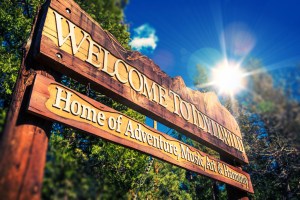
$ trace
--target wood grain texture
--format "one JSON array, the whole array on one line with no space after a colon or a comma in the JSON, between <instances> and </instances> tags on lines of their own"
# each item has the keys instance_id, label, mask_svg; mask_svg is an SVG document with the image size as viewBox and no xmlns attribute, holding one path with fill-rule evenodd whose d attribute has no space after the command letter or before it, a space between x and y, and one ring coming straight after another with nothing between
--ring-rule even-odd
<instances>
[{"instance_id":1,"label":"wood grain texture","mask_svg":"<svg viewBox=\"0 0 300 200\"><path fill-rule=\"evenodd\" d=\"M194 148L183 143L171 137L152 128L138 122L90 98L68 88L50 79L37 74L31 96L31 99L28 108L30 112L44 118L56 121L80 130L86 133L93 134L107 140L153 156L170 163L206 176L216 180L220 181L247 192L253 193L253 189L249 174L246 173L240 169L227 164ZM196 164L195 158L193 161L186 156L182 154L182 149L187 150L191 153L189 158L193 155L197 155L201 163ZM225 170L225 166L230 172L235 174L236 178L230 177ZM147 141L145 134L151 135L152 142ZM120 117L119 125L114 126L113 120L117 121ZM97 121L97 113L101 113L101 120ZM84 107L90 107L89 115L84 108ZM155 137L160 138L160 142L155 143ZM128 131L130 123L132 126L132 132ZM218 166L223 169L218 173ZM177 155L175 152L175 145L177 149ZM174 152L169 151L172 147ZM95 115L95 122L93 119L94 113ZM145 137L142 139L143 132ZM169 148L165 147L169 144ZM137 130L139 129L141 134Z\"/></svg>"},{"instance_id":2,"label":"wood grain texture","mask_svg":"<svg viewBox=\"0 0 300 200\"><path fill-rule=\"evenodd\" d=\"M43 20L43 10L39 13L39 17L35 19L31 34L25 47L22 62L9 109L6 118L4 131L1 135L0 144L0 199L11 200L19 199L20 200L25 200L29 199L34 200L39 200L41 196L42 187L48 140L46 133L52 125L47 121L30 114L25 110L28 103L29 92L35 73L31 68L40 69L37 63L32 63L31 56L32 56L31 52L32 48L31 43L37 35L33 33L39 20ZM44 70L36 73L39 73L47 74Z\"/></svg>"},{"instance_id":3,"label":"wood grain texture","mask_svg":"<svg viewBox=\"0 0 300 200\"><path fill-rule=\"evenodd\" d=\"M248 163L248 159L246 155L245 151L241 151L226 143L221 139L215 136L220 133L214 134L195 125L191 116L187 121L183 116L192 112L192 108L184 109L181 114L176 115L175 110L174 97L169 93L172 91L179 95L182 100L189 103L206 116L214 123L223 127L232 134L231 143L239 147L244 145L238 144L236 138L242 138L239 127L235 119L226 108L221 105L216 95L210 92L204 93L192 90L186 87L181 77L171 78L166 74L151 60L137 52L125 50L110 33L104 30L75 3L70 0L63 1L55 0L51 0L46 20L43 26L41 27L40 44L36 54L36 59L62 73L72 77L84 83L90 83L92 88L103 93L128 106L156 120L221 153L241 163ZM59 48L55 16L54 11L58 13L65 18L62 20L63 26L62 31L65 38L69 28L66 19L70 20L76 26L75 30L75 34L78 40L76 41L77 45L83 37L83 31L89 34L91 39L109 52L109 58L108 71L112 72L116 60L121 59L128 65L128 70L133 68L137 70L146 77L150 84L154 82L160 86L167 89L166 101L169 105L165 107L148 98L140 92L136 92L128 83L123 84L114 77L110 76L86 61L88 57L89 47L89 40L84 40L77 53L73 56L71 40L69 39ZM120 75L123 80L126 79L126 68L120 67ZM135 76L134 81L137 86L139 79ZM103 54L100 54L99 60L103 60ZM96 63L97 61L94 55L92 62ZM71 14L66 12L67 8L71 10ZM216 126L211 129L218 129ZM58 52L61 57L57 57Z\"/></svg>"}]
</instances>

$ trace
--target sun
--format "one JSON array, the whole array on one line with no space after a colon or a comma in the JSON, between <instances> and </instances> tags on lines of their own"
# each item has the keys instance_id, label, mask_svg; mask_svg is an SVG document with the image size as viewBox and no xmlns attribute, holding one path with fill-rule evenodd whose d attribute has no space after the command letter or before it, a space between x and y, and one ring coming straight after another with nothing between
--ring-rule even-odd
<instances>
[{"instance_id":1,"label":"sun","mask_svg":"<svg viewBox=\"0 0 300 200\"><path fill-rule=\"evenodd\" d=\"M240 66L237 62L224 60L212 69L212 84L218 89L220 94L228 94L233 96L235 94L244 88L245 84L245 73L241 70Z\"/></svg>"}]
</instances>

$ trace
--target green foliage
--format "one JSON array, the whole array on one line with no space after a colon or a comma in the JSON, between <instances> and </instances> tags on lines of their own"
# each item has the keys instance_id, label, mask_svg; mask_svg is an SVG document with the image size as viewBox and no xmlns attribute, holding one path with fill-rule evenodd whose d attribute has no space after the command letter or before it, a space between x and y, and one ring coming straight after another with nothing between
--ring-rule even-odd
<instances>
[{"instance_id":1,"label":"green foliage","mask_svg":"<svg viewBox=\"0 0 300 200\"><path fill-rule=\"evenodd\" d=\"M257 109L259 112L260 113L269 113L273 111L274 111L274 107L275 107L273 102L269 101L260 101L257 105Z\"/></svg>"},{"instance_id":2,"label":"green foliage","mask_svg":"<svg viewBox=\"0 0 300 200\"><path fill-rule=\"evenodd\" d=\"M64 198L73 199L112 199L110 198L124 199L132 184L136 179L140 173L143 173L146 162L146 156L135 151L129 150L120 146L112 144L91 136L87 136L77 133L73 130L69 129L64 129L63 133L53 133L51 137L50 147L47 155L48 159L44 181L43 194L43 199L60 199Z\"/></svg>"},{"instance_id":3,"label":"green foliage","mask_svg":"<svg viewBox=\"0 0 300 200\"><path fill-rule=\"evenodd\" d=\"M17 58L14 54L6 52L6 49L5 51L3 46L0 49L0 86L1 84L0 92L1 98L0 100L2 105L0 105L0 132L2 132L2 129L6 115L7 109L9 105L9 101L12 94L13 86L16 80L19 66L20 66L20 59Z\"/></svg>"},{"instance_id":4,"label":"green foliage","mask_svg":"<svg viewBox=\"0 0 300 200\"><path fill-rule=\"evenodd\" d=\"M299 116L300 106L298 102L286 95L285 91L290 89L283 86L287 79L276 80L279 84L275 87L273 77L265 71L260 62L256 60L250 60L248 64L249 70L257 70L261 72L252 76L250 82L253 95L245 99L244 106L240 106L241 110L239 120L241 128L244 134L244 139L246 147L246 151L249 157L250 163L246 168L251 174L255 192L254 199L299 199L299 176L300 178L299 143L298 134L300 130L300 123ZM292 80L300 80L295 76Z\"/></svg>"},{"instance_id":5,"label":"green foliage","mask_svg":"<svg viewBox=\"0 0 300 200\"><path fill-rule=\"evenodd\" d=\"M181 169L177 167L161 161L155 160L154 166L149 173L145 182L140 189L137 196L141 199L191 199L191 195L184 190L180 190L182 182L185 180L185 170ZM135 185L132 186L136 187Z\"/></svg>"},{"instance_id":6,"label":"green foliage","mask_svg":"<svg viewBox=\"0 0 300 200\"><path fill-rule=\"evenodd\" d=\"M128 28L126 24L124 24L123 19L124 17L123 8L127 5L128 1L126 0L109 0L105 1L101 0L77 0L76 2L94 19L101 25L101 27L105 29L111 33L126 49L130 49L129 44L128 46L129 40L129 35Z\"/></svg>"}]
</instances>

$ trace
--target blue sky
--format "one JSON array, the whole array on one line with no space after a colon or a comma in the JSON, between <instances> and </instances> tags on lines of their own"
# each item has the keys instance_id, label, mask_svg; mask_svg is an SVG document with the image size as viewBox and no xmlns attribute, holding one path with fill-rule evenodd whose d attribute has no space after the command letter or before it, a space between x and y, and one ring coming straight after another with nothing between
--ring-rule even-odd
<instances>
[{"instance_id":1,"label":"blue sky","mask_svg":"<svg viewBox=\"0 0 300 200\"><path fill-rule=\"evenodd\" d=\"M224 54L229 60L246 60L250 58L255 58L260 60L267 69L273 73L278 71L291 70L296 70L295 66L300 66L300 0L271 0L267 1L261 0L226 0L222 1L206 0L131 0L125 10L126 21L129 25L132 39L131 44L134 49L140 51L152 59L164 71L172 77L177 76L182 76L187 86L193 87L193 78L195 75L195 65L200 64L204 65L209 69L213 67L224 58ZM169 128L158 126L160 130L166 132ZM151 124L148 118L146 123Z\"/></svg>"},{"instance_id":2,"label":"blue sky","mask_svg":"<svg viewBox=\"0 0 300 200\"><path fill-rule=\"evenodd\" d=\"M131 37L134 42L149 45L144 48L135 49L141 51L153 60L164 71L171 76L182 76L188 86L192 87L195 67L197 63L204 64L209 68L218 62L226 54L229 59L236 59L259 58L268 69L289 67L299 65L300 61L300 1L292 0L274 0L270 1L240 0L208 1L200 0L196 1L186 0L131 0L125 10L126 22L130 25ZM142 26L145 33L138 34L137 32ZM146 40L147 36L147 32L153 35Z\"/></svg>"}]
</instances>

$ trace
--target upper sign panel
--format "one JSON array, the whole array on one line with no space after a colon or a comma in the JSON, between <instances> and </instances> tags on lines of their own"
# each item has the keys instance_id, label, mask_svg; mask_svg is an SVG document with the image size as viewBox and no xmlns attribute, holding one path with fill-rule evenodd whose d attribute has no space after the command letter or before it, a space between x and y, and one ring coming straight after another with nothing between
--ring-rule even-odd
<instances>
[{"instance_id":1,"label":"upper sign panel","mask_svg":"<svg viewBox=\"0 0 300 200\"><path fill-rule=\"evenodd\" d=\"M52 0L46 10L40 24L38 35L36 58L45 64L59 71L85 83L90 83L94 89L106 94L111 97L156 120L176 130L185 134L191 138L208 146L243 163L248 163L239 127L236 121L227 109L220 104L217 97L214 93L203 93L189 89L185 85L181 77L172 78L167 75L155 64L151 60L137 52L129 51L123 48L110 33L104 30L75 3L69 0L63 1Z\"/></svg>"}]
</instances>

